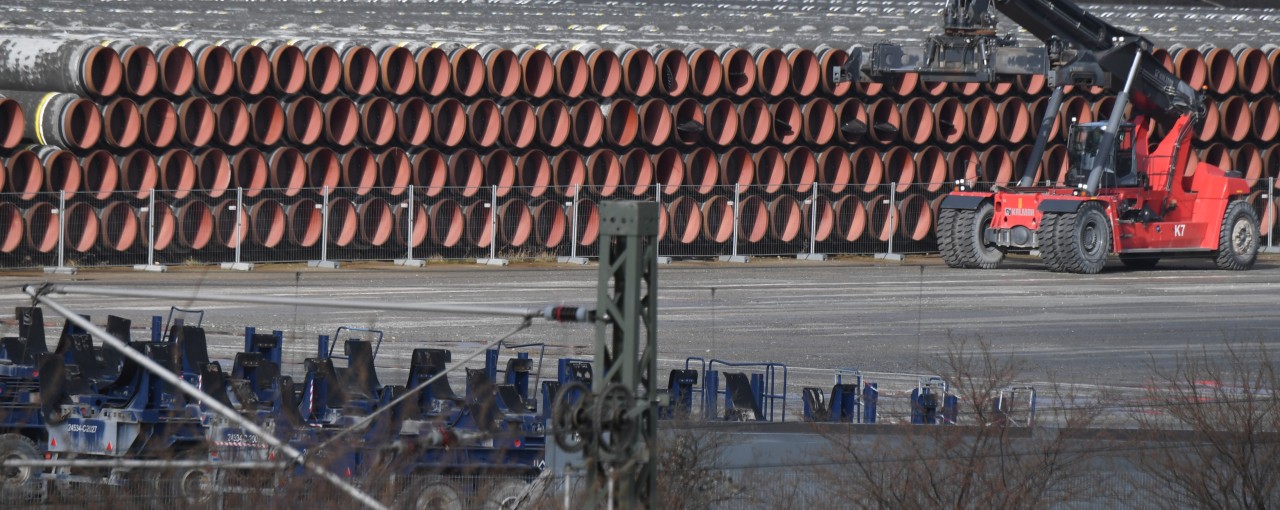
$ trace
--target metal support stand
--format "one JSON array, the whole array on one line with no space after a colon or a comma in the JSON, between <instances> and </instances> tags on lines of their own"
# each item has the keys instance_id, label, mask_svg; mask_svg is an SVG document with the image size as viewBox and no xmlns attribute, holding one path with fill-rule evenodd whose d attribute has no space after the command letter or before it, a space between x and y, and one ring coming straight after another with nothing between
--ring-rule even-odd
<instances>
[{"instance_id":1,"label":"metal support stand","mask_svg":"<svg viewBox=\"0 0 1280 510\"><path fill-rule=\"evenodd\" d=\"M642 202L608 202L601 205L600 251L595 350L592 389L598 416L609 417L610 422L597 428L603 435L587 434L585 454L588 459L588 497L583 508L656 508L657 419L657 257L656 242L660 214L657 204ZM639 431L626 439L619 439L621 431L633 427Z\"/></svg>"},{"instance_id":2,"label":"metal support stand","mask_svg":"<svg viewBox=\"0 0 1280 510\"><path fill-rule=\"evenodd\" d=\"M579 240L578 235L579 230L578 219L579 197L580 187L575 187L574 190L572 203L569 205L571 218L571 243L570 241L571 252L568 257L557 257L558 263L566 263L583 265L589 263L588 258L577 256L577 248Z\"/></svg>"},{"instance_id":3,"label":"metal support stand","mask_svg":"<svg viewBox=\"0 0 1280 510\"><path fill-rule=\"evenodd\" d=\"M1267 177L1267 191L1265 195L1267 202L1268 210L1272 216L1272 223L1270 231L1265 233L1267 240L1267 245L1260 250L1265 253L1275 253L1280 252L1280 247L1273 246L1273 239L1276 228L1275 222L1277 217L1274 200L1275 184L1275 177Z\"/></svg>"},{"instance_id":4,"label":"metal support stand","mask_svg":"<svg viewBox=\"0 0 1280 510\"><path fill-rule=\"evenodd\" d=\"M904 261L904 255L895 253L893 244L895 231L889 238L886 252L875 254L875 258L882 260L899 261ZM889 199L889 209L888 216L886 220L889 225L894 225L896 218L896 183L891 183Z\"/></svg>"},{"instance_id":5,"label":"metal support stand","mask_svg":"<svg viewBox=\"0 0 1280 510\"><path fill-rule=\"evenodd\" d=\"M335 261L329 261L327 258L327 236L329 229L329 199L331 191L327 186L322 189L323 195L321 208L322 210L322 225L321 254L319 260L313 260L308 262L308 266L316 268L339 269L339 264Z\"/></svg>"},{"instance_id":6,"label":"metal support stand","mask_svg":"<svg viewBox=\"0 0 1280 510\"><path fill-rule=\"evenodd\" d=\"M234 236L236 240L235 251L235 258L234 262L221 264L222 269L249 271L253 269L253 263L245 263L241 261L241 250L243 235L243 222L245 215L243 205L243 188L237 188L236 201L236 220Z\"/></svg>"},{"instance_id":7,"label":"metal support stand","mask_svg":"<svg viewBox=\"0 0 1280 510\"><path fill-rule=\"evenodd\" d=\"M508 265L508 259L497 258L496 251L497 236L496 232L498 228L497 221L498 210L497 203L497 185L491 185L491 200L486 206L490 211L490 215L489 228L490 232L489 239L489 254L488 258L480 258L476 260L477 264L497 266L504 266Z\"/></svg>"},{"instance_id":8,"label":"metal support stand","mask_svg":"<svg viewBox=\"0 0 1280 510\"><path fill-rule=\"evenodd\" d=\"M138 271L155 272L167 272L166 266L155 264L155 190L153 187L148 194L148 205L146 209L148 216L148 258L146 264L134 265L133 269Z\"/></svg>"},{"instance_id":9,"label":"metal support stand","mask_svg":"<svg viewBox=\"0 0 1280 510\"><path fill-rule=\"evenodd\" d=\"M426 264L424 260L415 259L413 253L414 215L416 207L414 207L414 185L410 184L407 188L407 198L406 202L402 207L407 207L407 228L405 237L407 249L406 258L394 260L394 264L399 266L414 267L424 267Z\"/></svg>"},{"instance_id":10,"label":"metal support stand","mask_svg":"<svg viewBox=\"0 0 1280 510\"><path fill-rule=\"evenodd\" d=\"M662 207L661 197L662 193L662 184L658 182L654 182L655 203L658 203L660 210ZM672 263L672 257L657 255L657 263L665 265ZM662 236L661 232L655 242L655 250L659 250ZM661 214L661 209L658 213Z\"/></svg>"},{"instance_id":11,"label":"metal support stand","mask_svg":"<svg viewBox=\"0 0 1280 510\"><path fill-rule=\"evenodd\" d=\"M78 271L74 268L65 266L65 223L66 209L65 190L59 190L59 205L56 212L58 215L58 240L57 267L44 267L44 273L49 274L57 274L74 275Z\"/></svg>"},{"instance_id":12,"label":"metal support stand","mask_svg":"<svg viewBox=\"0 0 1280 510\"><path fill-rule=\"evenodd\" d=\"M816 232L818 219L817 212L818 184L814 183L811 189L811 195L808 201L810 206L809 225L809 252L796 255L797 260L814 261L824 261L828 258L826 254L822 254L816 253Z\"/></svg>"},{"instance_id":13,"label":"metal support stand","mask_svg":"<svg viewBox=\"0 0 1280 510\"><path fill-rule=\"evenodd\" d=\"M740 223L740 184L735 184L734 189L732 239L732 243L731 254L726 256L719 256L720 262L727 262L746 263L750 261L750 257L746 256L742 256L738 254L738 246Z\"/></svg>"}]
</instances>

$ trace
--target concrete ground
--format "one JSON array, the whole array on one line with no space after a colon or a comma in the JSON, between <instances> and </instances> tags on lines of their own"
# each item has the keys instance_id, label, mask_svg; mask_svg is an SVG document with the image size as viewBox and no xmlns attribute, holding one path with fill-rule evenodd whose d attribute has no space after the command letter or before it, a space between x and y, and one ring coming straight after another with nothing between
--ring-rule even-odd
<instances>
[{"instance_id":1,"label":"concrete ground","mask_svg":"<svg viewBox=\"0 0 1280 510\"><path fill-rule=\"evenodd\" d=\"M1014 356L1024 367L1024 380L1137 387L1149 380L1152 367L1169 367L1176 355L1190 351L1220 355L1230 342L1275 347L1280 324L1277 316L1280 258L1265 255L1251 272L1216 271L1207 260L1165 261L1154 271L1130 271L1115 261L1099 275L1050 274L1033 257L1010 260L1001 270L952 270L933 257L913 257L900 264L850 257L821 263L759 258L747 264L682 261L659 269L659 337L663 374L692 356L735 361L770 361L788 364L793 397L801 385L829 386L833 368L853 368L884 377L930 372L949 345L959 340L990 342L997 354ZM0 335L16 334L11 309L28 304L21 285L51 282L170 291L338 299L367 302L532 307L559 304L594 305L597 267L530 263L498 269L450 262L412 270L385 264L358 264L334 271L287 265L262 266L245 273L205 267L178 267L163 275L115 269L87 270L70 277L18 271L0 274ZM203 302L189 300L105 298L70 294L56 300L104 324L108 313L133 319L136 339L143 339L152 315L166 315L170 306L205 309L212 357L228 360L242 347L243 326L286 331L286 373L300 373L303 358L314 356L316 335L333 334L341 326L382 329L387 335L377 362L383 384L402 383L411 348L433 346L451 348L457 358L510 331L518 322L511 318ZM546 342L548 362L545 373L554 374L554 357L591 355L594 330L587 326L536 321L533 327L512 337L509 342ZM47 312L51 343L62 319Z\"/></svg>"}]
</instances>

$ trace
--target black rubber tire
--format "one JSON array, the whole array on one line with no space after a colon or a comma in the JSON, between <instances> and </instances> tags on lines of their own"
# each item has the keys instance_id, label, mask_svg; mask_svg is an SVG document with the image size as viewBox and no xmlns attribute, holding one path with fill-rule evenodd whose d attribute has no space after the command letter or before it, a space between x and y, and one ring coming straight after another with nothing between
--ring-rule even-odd
<instances>
[{"instance_id":1,"label":"black rubber tire","mask_svg":"<svg viewBox=\"0 0 1280 510\"><path fill-rule=\"evenodd\" d=\"M1125 266L1134 269L1152 269L1157 265L1160 259L1158 256L1146 255L1120 254L1119 259Z\"/></svg>"},{"instance_id":2,"label":"black rubber tire","mask_svg":"<svg viewBox=\"0 0 1280 510\"><path fill-rule=\"evenodd\" d=\"M990 246L983 242L983 235L994 214L994 206L990 203L983 203L979 208L973 211L958 211L954 221L952 245L959 263L956 267L990 269L996 268L1004 258L1004 252L995 246Z\"/></svg>"},{"instance_id":3,"label":"black rubber tire","mask_svg":"<svg viewBox=\"0 0 1280 510\"><path fill-rule=\"evenodd\" d=\"M955 224L959 215L963 213L973 214L972 212L953 209L944 209L939 212L937 227L937 239L939 251L945 263L951 268L963 268L964 265L956 245Z\"/></svg>"},{"instance_id":4,"label":"black rubber tire","mask_svg":"<svg viewBox=\"0 0 1280 510\"><path fill-rule=\"evenodd\" d=\"M403 493L402 503L395 506L406 510L462 510L465 506L462 493L445 479L438 477L428 477L424 480L410 479L414 481Z\"/></svg>"},{"instance_id":5,"label":"black rubber tire","mask_svg":"<svg viewBox=\"0 0 1280 510\"><path fill-rule=\"evenodd\" d=\"M178 503L178 508L202 508L207 506L214 500L215 492L213 487L217 479L217 472L208 468L184 467L183 468L163 469L158 472L142 472L143 476L151 475L156 477L152 481L157 498L150 499L151 507L157 510L173 508L174 502ZM186 451L176 455L173 460L184 461L193 461L208 460L208 454L200 451Z\"/></svg>"},{"instance_id":6,"label":"black rubber tire","mask_svg":"<svg viewBox=\"0 0 1280 510\"><path fill-rule=\"evenodd\" d=\"M1037 232L1040 255L1046 266L1052 272L1064 272L1064 265L1061 254L1061 250L1057 243L1058 235L1057 230L1060 223L1060 213L1043 213L1041 223Z\"/></svg>"},{"instance_id":7,"label":"black rubber tire","mask_svg":"<svg viewBox=\"0 0 1280 510\"><path fill-rule=\"evenodd\" d=\"M1062 214L1058 220L1056 241L1058 255L1061 259L1064 271L1079 274L1096 274L1105 267L1111 244L1111 223L1102 205L1096 202L1086 202L1074 213Z\"/></svg>"},{"instance_id":8,"label":"black rubber tire","mask_svg":"<svg viewBox=\"0 0 1280 510\"><path fill-rule=\"evenodd\" d=\"M518 479L503 479L498 481L486 488L482 508L485 510L505 510L517 508L516 504L528 485L525 481Z\"/></svg>"},{"instance_id":9,"label":"black rubber tire","mask_svg":"<svg viewBox=\"0 0 1280 510\"><path fill-rule=\"evenodd\" d=\"M1225 211L1220 229L1219 247L1215 255L1215 264L1219 269L1230 270L1248 270L1255 264L1260 246L1260 229L1258 216L1251 206L1243 200L1235 200L1229 203Z\"/></svg>"},{"instance_id":10,"label":"black rubber tire","mask_svg":"<svg viewBox=\"0 0 1280 510\"><path fill-rule=\"evenodd\" d=\"M0 501L15 504L20 507L25 503L38 504L41 491L40 473L38 469L33 467L8 467L0 469ZM40 454L34 442L30 439L19 434L7 433L0 436L0 460L39 460Z\"/></svg>"}]
</instances>

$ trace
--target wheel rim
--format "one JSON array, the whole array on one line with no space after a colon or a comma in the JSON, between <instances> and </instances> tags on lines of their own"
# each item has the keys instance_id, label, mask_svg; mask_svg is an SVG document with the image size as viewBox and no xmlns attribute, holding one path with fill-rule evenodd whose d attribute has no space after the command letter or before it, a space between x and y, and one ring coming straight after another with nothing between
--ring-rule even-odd
<instances>
[{"instance_id":1,"label":"wheel rim","mask_svg":"<svg viewBox=\"0 0 1280 510\"><path fill-rule=\"evenodd\" d=\"M188 470L183 475L179 481L179 488L181 491L181 497L187 501L192 502L203 502L209 499L210 493L206 490L208 474L201 470Z\"/></svg>"},{"instance_id":2,"label":"wheel rim","mask_svg":"<svg viewBox=\"0 0 1280 510\"><path fill-rule=\"evenodd\" d=\"M1247 254L1252 250L1255 240L1250 223L1242 218L1234 224L1231 235L1231 246L1233 251L1238 254Z\"/></svg>"},{"instance_id":3,"label":"wheel rim","mask_svg":"<svg viewBox=\"0 0 1280 510\"><path fill-rule=\"evenodd\" d=\"M459 502L459 495L456 489L447 483L442 481L429 483L421 492L414 508L423 510L434 509L439 509L450 510L460 507Z\"/></svg>"},{"instance_id":4,"label":"wheel rim","mask_svg":"<svg viewBox=\"0 0 1280 510\"><path fill-rule=\"evenodd\" d=\"M31 476L31 467L5 467L0 473L0 478L5 486L20 486L30 480ZM2 460L29 460L27 457L20 454L11 454L4 457Z\"/></svg>"},{"instance_id":5,"label":"wheel rim","mask_svg":"<svg viewBox=\"0 0 1280 510\"><path fill-rule=\"evenodd\" d=\"M502 482L494 486L489 496L485 501L484 508L489 509L516 509L521 497L527 486L526 482L510 480Z\"/></svg>"},{"instance_id":6,"label":"wheel rim","mask_svg":"<svg viewBox=\"0 0 1280 510\"><path fill-rule=\"evenodd\" d=\"M1082 226L1080 234L1080 245L1083 252L1089 256L1096 256L1101 249L1103 242L1098 223L1094 220L1089 220Z\"/></svg>"},{"instance_id":7,"label":"wheel rim","mask_svg":"<svg viewBox=\"0 0 1280 510\"><path fill-rule=\"evenodd\" d=\"M994 216L994 210L989 210L982 214L978 215L974 225L976 230L974 233L975 237L978 241L980 248L988 252L994 251L998 249L994 243L989 243L986 241L985 230L989 227Z\"/></svg>"}]
</instances>

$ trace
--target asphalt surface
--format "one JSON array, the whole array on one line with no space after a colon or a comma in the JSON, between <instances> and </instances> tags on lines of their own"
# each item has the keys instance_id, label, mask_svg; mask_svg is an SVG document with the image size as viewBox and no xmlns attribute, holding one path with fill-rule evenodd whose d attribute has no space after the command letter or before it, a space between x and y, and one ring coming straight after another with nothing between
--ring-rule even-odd
<instances>
[{"instance_id":1,"label":"asphalt surface","mask_svg":"<svg viewBox=\"0 0 1280 510\"><path fill-rule=\"evenodd\" d=\"M722 0L714 2L657 1L606 1L580 2L556 0L359 2L339 1L247 1L153 0L104 2L77 0L12 0L0 6L0 33L55 33L70 36L97 36L181 39L204 36L214 38L299 37L467 42L530 43L569 43L592 42L608 46L625 43L643 47L652 44L746 45L760 43L776 46L795 44L810 47L823 43L839 47L890 40L902 43L917 41L937 27L942 0ZM1280 8L1213 7L1216 2L1178 2L1174 5L1083 4L1096 15L1113 24L1148 37L1159 45L1212 43L1218 46L1280 44ZM1266 1L1228 2L1224 5L1267 5ZM1038 44L1027 33L1017 30L1024 44ZM1006 20L1001 25L1006 31L1017 28Z\"/></svg>"},{"instance_id":2,"label":"asphalt surface","mask_svg":"<svg viewBox=\"0 0 1280 510\"><path fill-rule=\"evenodd\" d=\"M1277 348L1280 258L1265 256L1251 272L1219 272L1206 261L1171 261L1152 271L1129 271L1114 261L1101 275L1050 274L1034 258L1016 259L1000 270L952 270L930 257L913 258L900 265L852 258L819 263L761 259L745 264L679 262L659 270L659 339L663 376L691 356L734 361L768 361L788 364L792 395L804 384L829 386L833 368L853 368L889 379L934 372L938 358L959 340L988 342L999 356L1012 355L1023 367L1023 381L1138 387L1150 381L1151 368L1172 366L1176 356L1190 352L1219 357L1230 344ZM417 270L371 264L333 271L285 265L261 266L251 273L180 267L165 275L124 270L87 270L76 276L47 276L34 272L9 272L0 277L0 335L16 334L11 307L28 305L20 286L48 281L171 291L334 299L370 302L515 307L595 303L596 266L528 265L500 268L444 263ZM136 340L145 338L151 315L166 315L170 306L204 309L212 358L229 361L242 346L243 326L286 331L286 373L300 374L303 358L314 356L317 335L335 333L340 326L381 329L386 335L377 363L383 384L401 383L413 348L441 346L452 349L456 359L509 332L519 321L512 318L163 300L68 295L54 299L104 324L108 313L133 319ZM539 322L510 338L511 343L546 342L547 374L554 374L554 357L591 355L594 330L584 325ZM49 339L53 342L62 319L48 312Z\"/></svg>"}]
</instances>

